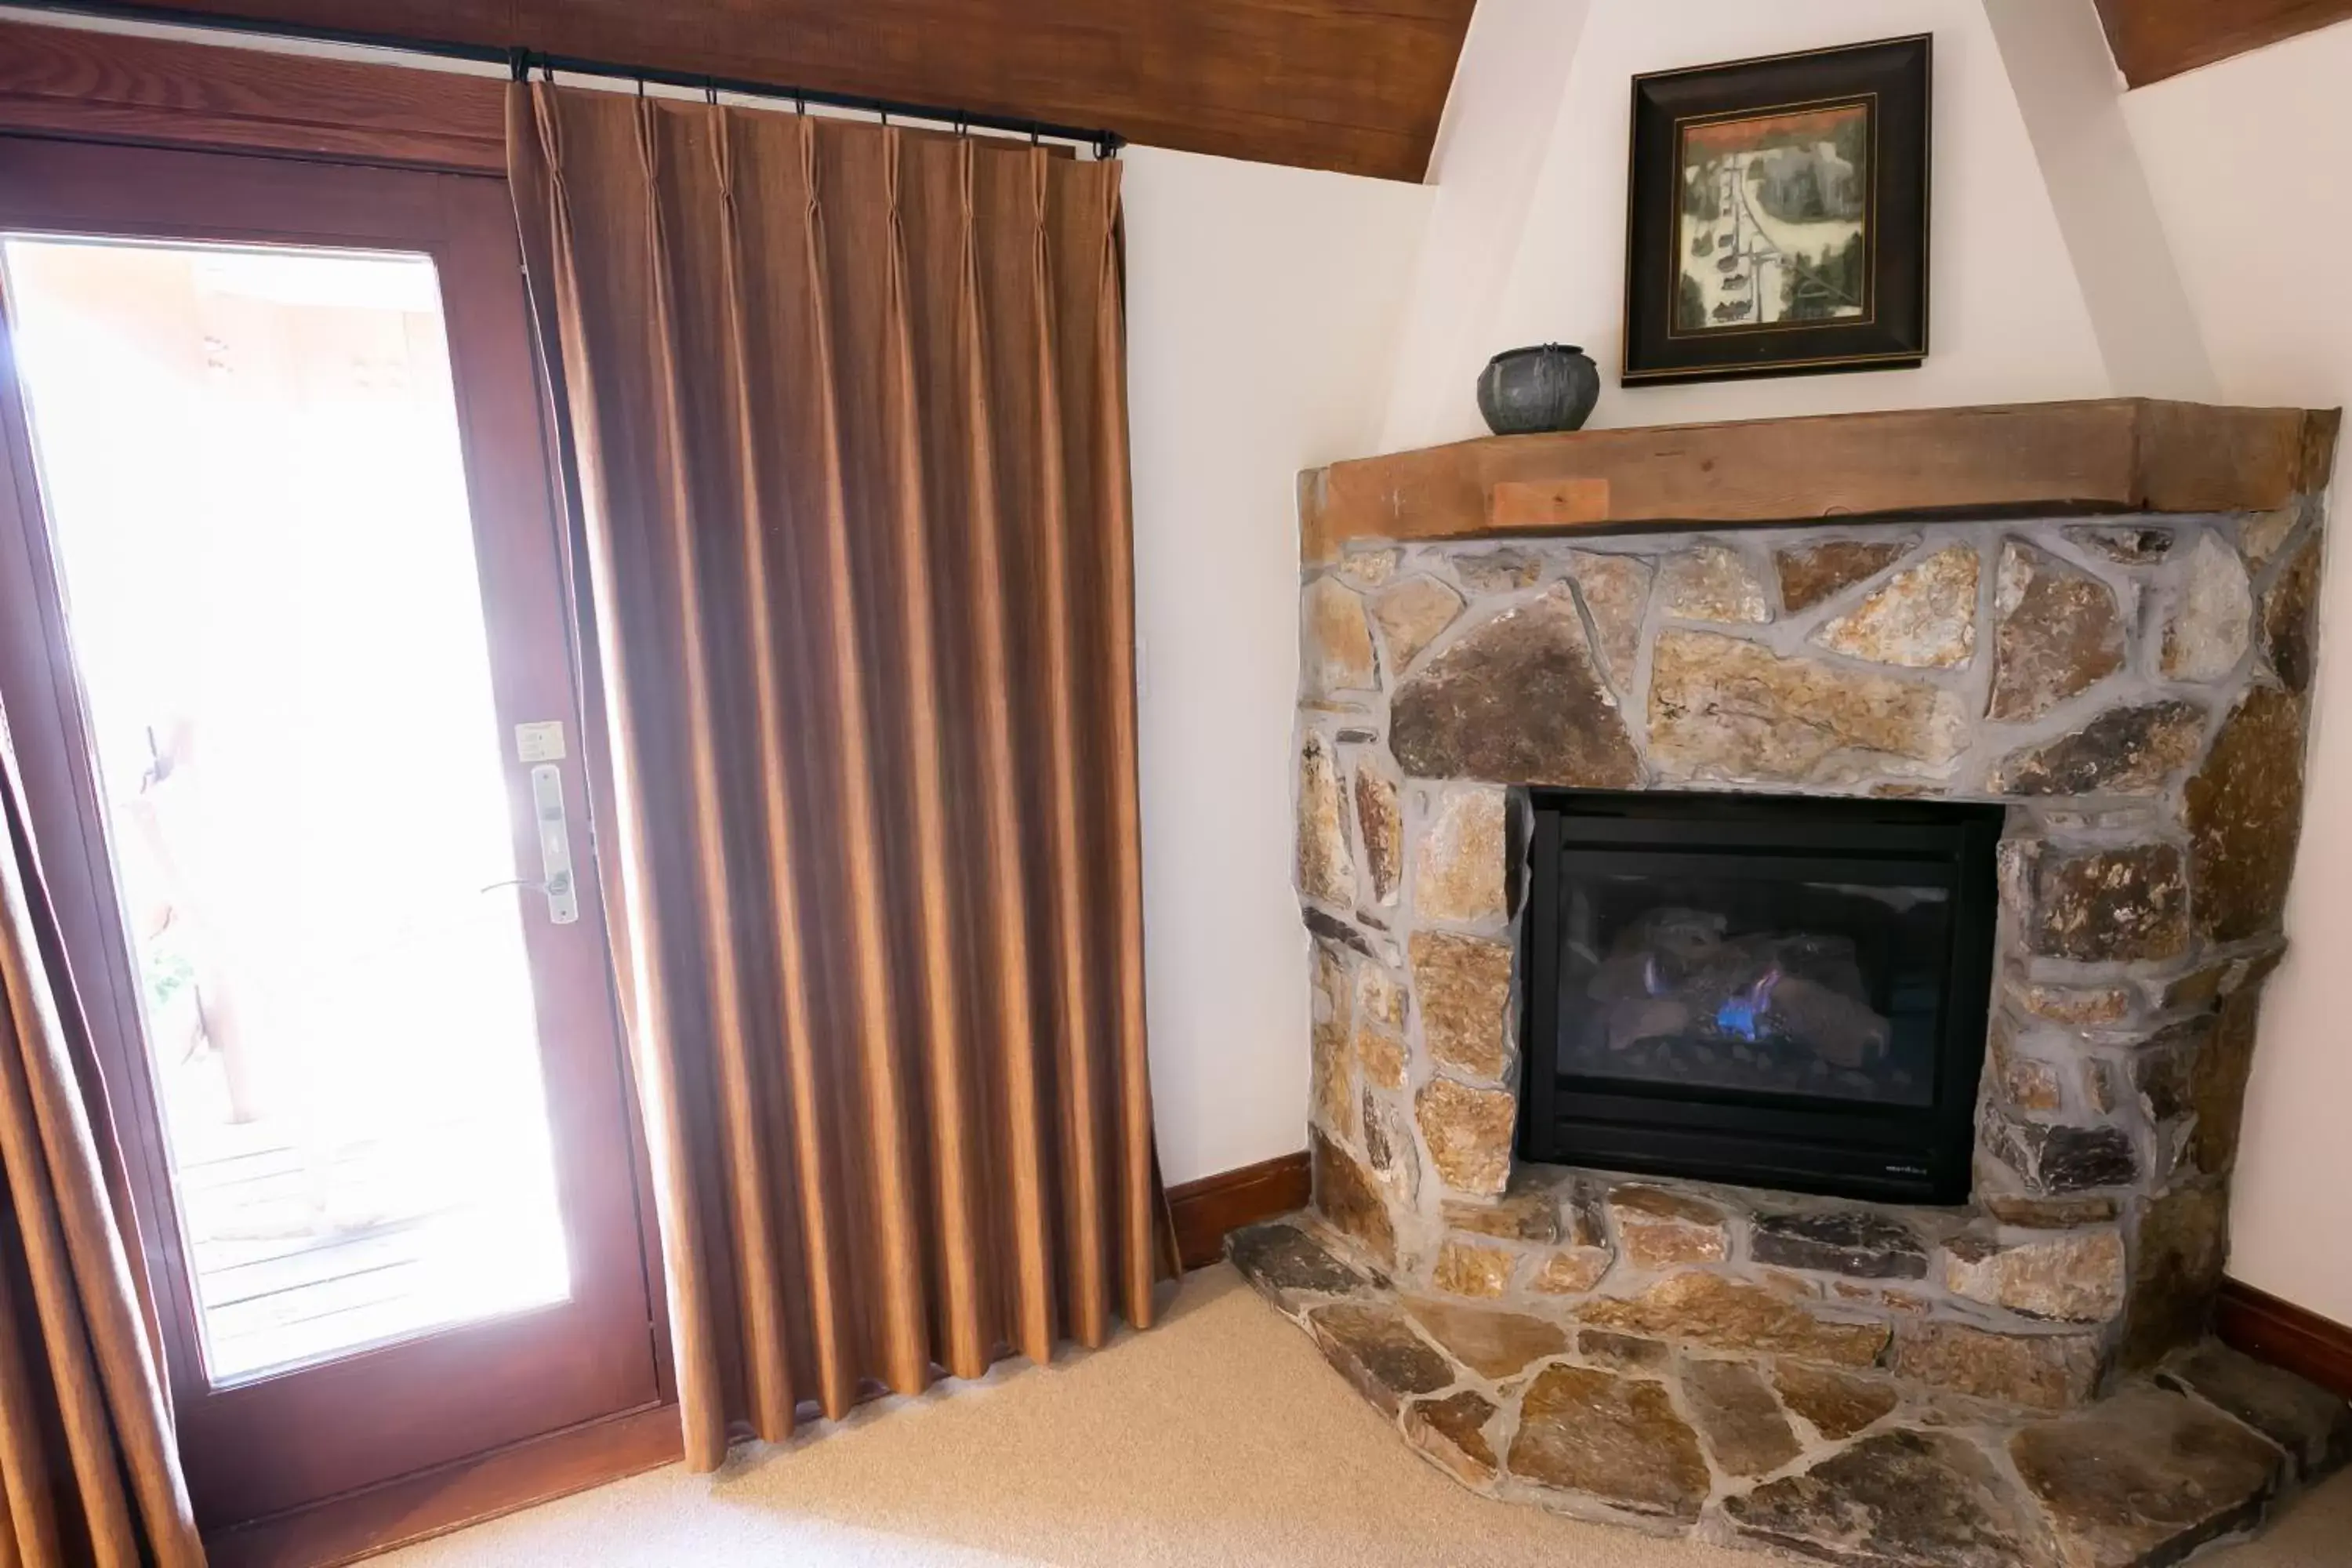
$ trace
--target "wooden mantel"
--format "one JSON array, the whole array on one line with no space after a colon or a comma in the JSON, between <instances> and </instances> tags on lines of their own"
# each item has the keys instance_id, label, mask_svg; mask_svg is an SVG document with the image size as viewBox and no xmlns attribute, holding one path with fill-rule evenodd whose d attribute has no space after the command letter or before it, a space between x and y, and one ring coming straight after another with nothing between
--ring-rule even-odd
<instances>
[{"instance_id":1,"label":"wooden mantel","mask_svg":"<svg viewBox=\"0 0 2352 1568\"><path fill-rule=\"evenodd\" d=\"M1599 528L1790 524L1836 516L1895 519L1964 513L1976 516L2226 512L2273 510L2324 487L2333 460L2338 412L2231 407L2123 398L1490 437L1334 464L1299 476L1302 559L1327 561L1351 539L1433 540Z\"/></svg>"}]
</instances>

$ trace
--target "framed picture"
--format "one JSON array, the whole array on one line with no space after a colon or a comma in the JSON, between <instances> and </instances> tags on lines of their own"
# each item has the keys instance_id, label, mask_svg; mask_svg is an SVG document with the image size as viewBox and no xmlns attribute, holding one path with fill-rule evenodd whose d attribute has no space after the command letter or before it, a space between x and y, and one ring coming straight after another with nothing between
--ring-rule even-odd
<instances>
[{"instance_id":1,"label":"framed picture","mask_svg":"<svg viewBox=\"0 0 2352 1568\"><path fill-rule=\"evenodd\" d=\"M1630 384L1916 366L1928 352L1928 200L1931 37L1919 36L1641 76L1633 80L1623 380Z\"/></svg>"}]
</instances>

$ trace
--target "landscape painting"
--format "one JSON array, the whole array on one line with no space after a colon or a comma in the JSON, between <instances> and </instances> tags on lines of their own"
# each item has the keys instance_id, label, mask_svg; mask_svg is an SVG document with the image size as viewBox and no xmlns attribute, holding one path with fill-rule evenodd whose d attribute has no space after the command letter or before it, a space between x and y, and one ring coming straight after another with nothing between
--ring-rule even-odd
<instances>
[{"instance_id":1,"label":"landscape painting","mask_svg":"<svg viewBox=\"0 0 2352 1568\"><path fill-rule=\"evenodd\" d=\"M1628 384L1903 368L1918 365L1927 353L1932 37L1920 35L1646 73L1634 78L1628 188L1622 380Z\"/></svg>"},{"instance_id":2,"label":"landscape painting","mask_svg":"<svg viewBox=\"0 0 2352 1568\"><path fill-rule=\"evenodd\" d=\"M1679 195L1674 331L1679 334L1864 318L1870 314L1869 222L1872 172L1870 104L1857 100L1682 124L1679 129Z\"/></svg>"}]
</instances>

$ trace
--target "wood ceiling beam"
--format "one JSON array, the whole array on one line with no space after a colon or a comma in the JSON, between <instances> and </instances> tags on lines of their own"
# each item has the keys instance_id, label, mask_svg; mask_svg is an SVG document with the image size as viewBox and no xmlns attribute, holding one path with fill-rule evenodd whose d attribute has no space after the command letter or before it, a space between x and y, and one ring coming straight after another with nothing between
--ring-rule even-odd
<instances>
[{"instance_id":1,"label":"wood ceiling beam","mask_svg":"<svg viewBox=\"0 0 2352 1568\"><path fill-rule=\"evenodd\" d=\"M2095 0L2116 62L2130 87L2137 88L2352 17L2352 0Z\"/></svg>"},{"instance_id":2,"label":"wood ceiling beam","mask_svg":"<svg viewBox=\"0 0 2352 1568\"><path fill-rule=\"evenodd\" d=\"M178 0L179 12L307 28L383 34L731 78L1113 131L1139 144L1400 180L1423 178L1474 0Z\"/></svg>"}]
</instances>

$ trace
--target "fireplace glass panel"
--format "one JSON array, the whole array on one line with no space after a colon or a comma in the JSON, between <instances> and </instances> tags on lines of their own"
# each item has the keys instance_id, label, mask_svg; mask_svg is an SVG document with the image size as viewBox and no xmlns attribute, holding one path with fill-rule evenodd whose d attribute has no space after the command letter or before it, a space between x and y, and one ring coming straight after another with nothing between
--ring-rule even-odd
<instances>
[{"instance_id":1,"label":"fireplace glass panel","mask_svg":"<svg viewBox=\"0 0 2352 1568\"><path fill-rule=\"evenodd\" d=\"M1820 868L1809 859L1744 856L1736 873L1709 868L1710 857L1649 857L1650 869L1615 864L1618 856L1566 856L1559 972L1559 1069L1572 1076L1754 1094L1804 1096L1925 1107L1933 1103L1944 974L1948 967L1952 910L1948 876L1932 868Z\"/></svg>"}]
</instances>

